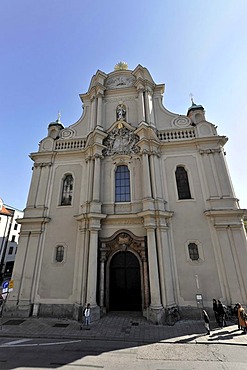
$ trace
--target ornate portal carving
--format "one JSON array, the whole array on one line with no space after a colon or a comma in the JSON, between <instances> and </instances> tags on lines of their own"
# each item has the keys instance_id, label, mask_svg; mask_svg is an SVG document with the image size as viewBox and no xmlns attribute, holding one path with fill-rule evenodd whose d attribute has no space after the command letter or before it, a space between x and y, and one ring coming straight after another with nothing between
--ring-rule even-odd
<instances>
[{"instance_id":1,"label":"ornate portal carving","mask_svg":"<svg viewBox=\"0 0 247 370\"><path fill-rule=\"evenodd\" d=\"M110 266L112 257L117 253L131 252L138 258L140 266L141 282L141 286L142 306L144 311L149 305L150 301L149 283L148 266L147 245L144 237L137 237L127 230L123 230L116 234L111 238L102 238L100 242L99 252L100 264L100 307L103 308L109 309L110 285Z\"/></svg>"},{"instance_id":2,"label":"ornate portal carving","mask_svg":"<svg viewBox=\"0 0 247 370\"><path fill-rule=\"evenodd\" d=\"M106 148L103 153L104 155L123 154L134 154L139 152L140 148L136 145L139 140L138 136L134 134L134 132L125 127L124 127L122 123L119 123L117 127L116 127L111 131L106 139L105 138L104 144Z\"/></svg>"}]
</instances>

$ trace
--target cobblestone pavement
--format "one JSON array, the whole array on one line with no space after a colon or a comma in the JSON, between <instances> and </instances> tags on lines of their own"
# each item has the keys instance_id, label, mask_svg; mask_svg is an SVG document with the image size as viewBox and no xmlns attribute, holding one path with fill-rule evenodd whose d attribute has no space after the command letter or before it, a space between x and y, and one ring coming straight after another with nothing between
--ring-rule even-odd
<instances>
[{"instance_id":1,"label":"cobblestone pavement","mask_svg":"<svg viewBox=\"0 0 247 370\"><path fill-rule=\"evenodd\" d=\"M242 345L247 345L247 336L240 330L238 330L237 325L230 324L223 328L216 327L214 323L211 323L211 333L207 336L203 321L187 320L181 320L173 326L167 326L155 325L147 321L140 313L134 312L110 312L104 317L97 321L92 323L89 327L81 326L79 322L66 319L44 318L37 318L33 317L27 318L0 318L0 337L58 338L63 339L84 339L93 340L97 339L110 340L133 341L142 344L159 342L187 344L192 343L202 343L207 344L214 343Z\"/></svg>"}]
</instances>

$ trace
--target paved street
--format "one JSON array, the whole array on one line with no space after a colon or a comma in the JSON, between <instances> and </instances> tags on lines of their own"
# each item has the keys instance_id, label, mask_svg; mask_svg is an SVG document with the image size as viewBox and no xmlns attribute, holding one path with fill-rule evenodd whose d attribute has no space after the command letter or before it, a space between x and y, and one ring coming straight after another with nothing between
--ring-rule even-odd
<instances>
[{"instance_id":1,"label":"paved street","mask_svg":"<svg viewBox=\"0 0 247 370\"><path fill-rule=\"evenodd\" d=\"M132 341L143 344L148 343L164 342L169 343L215 343L247 345L247 335L244 335L242 331L237 330L237 325L230 324L222 329L216 327L212 321L211 326L211 335L209 336L204 333L206 332L203 321L187 320L177 322L174 326L167 326L155 325L149 322L138 312L111 312L98 321L91 324L88 331L85 326L80 331L80 323L76 321L63 319L37 318L32 317L20 319L10 318L3 318L0 327L0 336L43 338L84 339L100 339L111 340Z\"/></svg>"},{"instance_id":2,"label":"paved street","mask_svg":"<svg viewBox=\"0 0 247 370\"><path fill-rule=\"evenodd\" d=\"M194 369L201 370L243 370L247 368L247 336L237 329L237 325L229 325L225 328L219 329L212 324L211 334L206 336L203 321L179 321L173 326L160 326L149 323L138 313L116 313L112 312L97 322L93 323L88 331L85 327L80 331L80 325L77 321L37 318L20 319L10 318L3 318L0 333L0 370L16 369L21 370L40 369L87 370L97 369L118 370L126 369L147 370L190 370Z\"/></svg>"},{"instance_id":3,"label":"paved street","mask_svg":"<svg viewBox=\"0 0 247 370\"><path fill-rule=\"evenodd\" d=\"M143 345L133 342L128 341L110 340L63 339L19 338L9 338L0 338L0 366L1 370L9 370L13 369L24 370L46 370L50 369L65 370L95 370L99 369L112 370L124 370L128 369L143 370L236 370L246 370L247 362L247 355L246 348L241 345L237 346L233 345L215 344L174 344L163 342L152 343Z\"/></svg>"}]
</instances>

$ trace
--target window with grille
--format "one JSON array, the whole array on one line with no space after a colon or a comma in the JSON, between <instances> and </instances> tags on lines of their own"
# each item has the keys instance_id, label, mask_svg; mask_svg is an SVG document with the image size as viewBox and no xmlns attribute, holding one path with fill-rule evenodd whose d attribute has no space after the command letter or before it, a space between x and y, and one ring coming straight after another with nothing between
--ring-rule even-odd
<instances>
[{"instance_id":1,"label":"window with grille","mask_svg":"<svg viewBox=\"0 0 247 370\"><path fill-rule=\"evenodd\" d=\"M191 194L189 185L188 176L187 172L183 166L178 166L175 173L177 186L178 196L179 199L191 199Z\"/></svg>"},{"instance_id":2,"label":"window with grille","mask_svg":"<svg viewBox=\"0 0 247 370\"><path fill-rule=\"evenodd\" d=\"M121 165L117 167L115 174L115 202L130 202L131 200L130 187L130 173L128 167L125 165Z\"/></svg>"},{"instance_id":3,"label":"window with grille","mask_svg":"<svg viewBox=\"0 0 247 370\"><path fill-rule=\"evenodd\" d=\"M56 247L56 257L55 255L56 262L62 262L64 259L64 246L60 245Z\"/></svg>"},{"instance_id":4,"label":"window with grille","mask_svg":"<svg viewBox=\"0 0 247 370\"><path fill-rule=\"evenodd\" d=\"M68 174L70 175L66 175L63 181L62 194L61 201L61 205L71 205L72 203L73 185L73 179L72 175Z\"/></svg>"},{"instance_id":5,"label":"window with grille","mask_svg":"<svg viewBox=\"0 0 247 370\"><path fill-rule=\"evenodd\" d=\"M197 244L193 243L189 243L188 247L189 255L189 256L192 261L196 261L199 260L199 252Z\"/></svg>"}]
</instances>

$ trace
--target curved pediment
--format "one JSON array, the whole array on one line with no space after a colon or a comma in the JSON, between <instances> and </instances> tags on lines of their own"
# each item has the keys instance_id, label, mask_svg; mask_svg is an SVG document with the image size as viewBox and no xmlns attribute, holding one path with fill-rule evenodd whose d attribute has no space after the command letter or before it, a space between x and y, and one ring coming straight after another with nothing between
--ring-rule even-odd
<instances>
[{"instance_id":1,"label":"curved pediment","mask_svg":"<svg viewBox=\"0 0 247 370\"><path fill-rule=\"evenodd\" d=\"M204 122L201 122L196 125L197 133L198 133L198 137L213 136L217 135L216 129L214 125L211 123L206 121L202 121Z\"/></svg>"},{"instance_id":2,"label":"curved pediment","mask_svg":"<svg viewBox=\"0 0 247 370\"><path fill-rule=\"evenodd\" d=\"M133 131L136 129L134 128L128 123L124 120L118 120L116 121L115 121L107 131L107 133L109 133L115 128L120 128L125 127L129 130Z\"/></svg>"}]
</instances>

